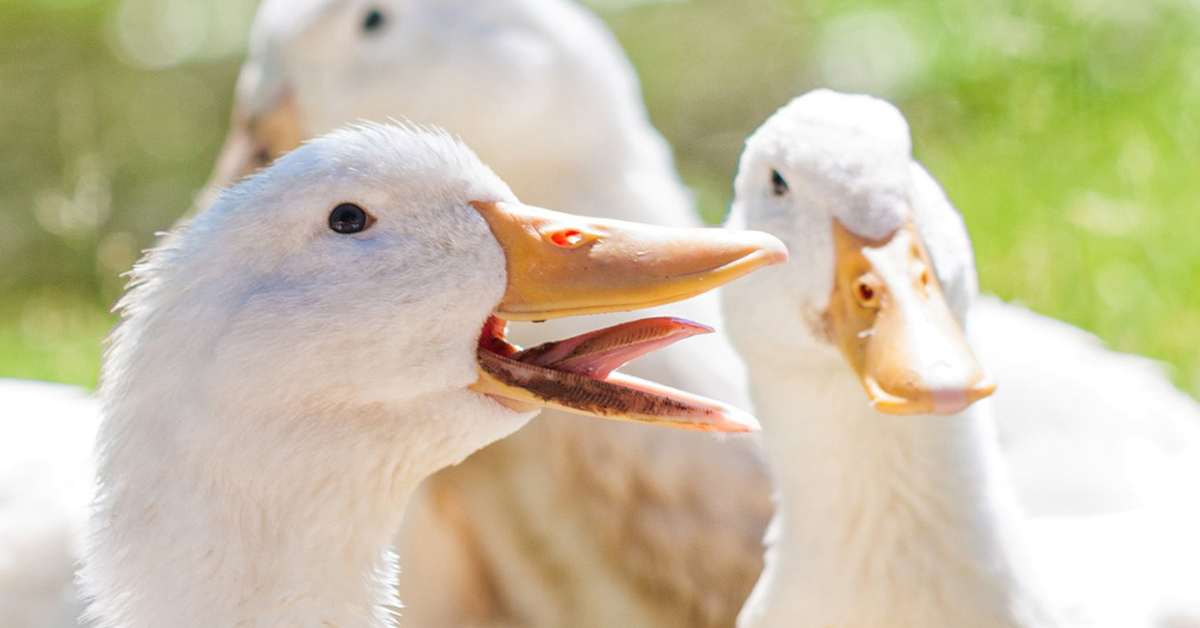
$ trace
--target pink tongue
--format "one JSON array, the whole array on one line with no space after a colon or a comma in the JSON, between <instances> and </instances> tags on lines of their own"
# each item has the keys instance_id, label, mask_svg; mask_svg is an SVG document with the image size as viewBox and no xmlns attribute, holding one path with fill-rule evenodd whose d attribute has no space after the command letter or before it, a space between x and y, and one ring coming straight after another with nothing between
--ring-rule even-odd
<instances>
[{"instance_id":1,"label":"pink tongue","mask_svg":"<svg viewBox=\"0 0 1200 628\"><path fill-rule=\"evenodd\" d=\"M683 339L700 334L711 333L713 329L704 325L673 317L655 317L624 323L559 341L545 343L513 354L509 358L525 363L600 379L607 377L612 371L645 354Z\"/></svg>"}]
</instances>

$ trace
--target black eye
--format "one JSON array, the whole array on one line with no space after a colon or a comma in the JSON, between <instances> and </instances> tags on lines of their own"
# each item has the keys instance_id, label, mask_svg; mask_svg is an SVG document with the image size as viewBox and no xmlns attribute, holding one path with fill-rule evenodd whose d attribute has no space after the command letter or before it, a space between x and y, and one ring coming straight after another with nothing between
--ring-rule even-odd
<instances>
[{"instance_id":1,"label":"black eye","mask_svg":"<svg viewBox=\"0 0 1200 628\"><path fill-rule=\"evenodd\" d=\"M363 31L368 33L377 31L383 27L386 21L383 13L377 9L370 9L365 15L363 19L362 26Z\"/></svg>"},{"instance_id":2,"label":"black eye","mask_svg":"<svg viewBox=\"0 0 1200 628\"><path fill-rule=\"evenodd\" d=\"M373 219L360 207L352 203L342 203L333 209L329 216L329 227L334 231L341 234L351 234L363 231L373 223Z\"/></svg>"},{"instance_id":3,"label":"black eye","mask_svg":"<svg viewBox=\"0 0 1200 628\"><path fill-rule=\"evenodd\" d=\"M782 196L788 192L789 188L787 183L779 173L777 170L772 170L771 176L772 192L775 196Z\"/></svg>"}]
</instances>

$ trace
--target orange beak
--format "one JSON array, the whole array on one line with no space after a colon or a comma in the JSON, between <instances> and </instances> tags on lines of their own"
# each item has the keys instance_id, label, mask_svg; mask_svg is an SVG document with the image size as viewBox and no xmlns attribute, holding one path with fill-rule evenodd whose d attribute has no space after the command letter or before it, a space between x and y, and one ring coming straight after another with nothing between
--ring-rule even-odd
<instances>
[{"instance_id":1,"label":"orange beak","mask_svg":"<svg viewBox=\"0 0 1200 628\"><path fill-rule=\"evenodd\" d=\"M787 261L787 251L779 240L765 233L716 229L676 229L575 216L514 203L473 202L505 253L508 273L505 293L484 331L478 352L479 378L472 388L517 409L549 407L584 415L701 431L740 432L757 430L757 423L748 414L721 403L612 371L621 364L656 348L709 329L683 320L662 318L627 323L523 351L503 341L503 320L540 320L587 314L635 310L685 299L710 290L762 267Z\"/></svg>"},{"instance_id":2,"label":"orange beak","mask_svg":"<svg viewBox=\"0 0 1200 628\"><path fill-rule=\"evenodd\" d=\"M860 379L874 407L889 414L954 414L995 391L995 384L978 363L944 297L926 251L911 221L883 240L872 241L853 234L839 222L833 222L837 274L826 317L828 332Z\"/></svg>"}]
</instances>

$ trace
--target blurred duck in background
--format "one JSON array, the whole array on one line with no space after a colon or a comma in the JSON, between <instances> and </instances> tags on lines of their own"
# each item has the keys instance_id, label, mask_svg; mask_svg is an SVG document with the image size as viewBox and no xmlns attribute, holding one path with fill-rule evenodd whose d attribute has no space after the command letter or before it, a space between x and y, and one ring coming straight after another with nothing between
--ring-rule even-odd
<instances>
[{"instance_id":1,"label":"blurred duck in background","mask_svg":"<svg viewBox=\"0 0 1200 628\"><path fill-rule=\"evenodd\" d=\"M793 262L725 289L723 297L731 337L749 367L752 391L779 492L766 569L738 621L739 628L928 628L1084 626L1139 627L1200 626L1200 581L1200 472L1174 479L1176 509L1146 509L1135 514L1024 520L1005 472L988 397L995 383L976 360L963 331L978 292L972 250L961 218L926 170L913 163L908 126L900 112L883 100L822 90L799 97L774 114L747 142L735 184L731 226L761 229L782 237L793 253ZM1200 424L1173 433L1194 464L1200 464Z\"/></svg>"},{"instance_id":2,"label":"blurred duck in background","mask_svg":"<svg viewBox=\"0 0 1200 628\"><path fill-rule=\"evenodd\" d=\"M39 382L0 379L0 395L5 409L0 418L0 626L7 628L74 628L84 607L74 585L74 572L82 552L84 527L93 490L93 448L100 415L99 400L76 387Z\"/></svg>"}]
</instances>

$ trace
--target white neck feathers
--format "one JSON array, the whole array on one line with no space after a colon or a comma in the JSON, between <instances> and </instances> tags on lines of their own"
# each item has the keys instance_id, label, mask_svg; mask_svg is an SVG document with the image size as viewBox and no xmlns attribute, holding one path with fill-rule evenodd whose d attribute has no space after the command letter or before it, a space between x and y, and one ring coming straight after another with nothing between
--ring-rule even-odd
<instances>
[{"instance_id":1,"label":"white neck feathers","mask_svg":"<svg viewBox=\"0 0 1200 628\"><path fill-rule=\"evenodd\" d=\"M888 416L870 409L858 383L838 364L820 366L818 361L782 371L758 372L752 380L757 411L767 429L765 439L779 491L779 511L769 536L768 566L740 620L740 627L939 628L1042 626L1047 622L1039 602L1029 591L1019 541L1015 538L1016 510L1001 473L986 408L978 404L958 415L945 417Z\"/></svg>"},{"instance_id":2,"label":"white neck feathers","mask_svg":"<svg viewBox=\"0 0 1200 628\"><path fill-rule=\"evenodd\" d=\"M479 406L491 403L466 389L407 399L401 404L337 405L314 399L290 405L279 402L286 390L236 391L209 385L204 367L193 378L174 371L166 378L144 367L126 372L117 385L106 387L105 421L100 431L99 491L81 578L86 594L93 600L88 612L97 628L187 628L300 627L379 628L393 625L396 559L387 551L407 499L419 481L445 464L456 462L479 446L480 431L495 438L512 431L528 416L506 422Z\"/></svg>"},{"instance_id":3,"label":"white neck feathers","mask_svg":"<svg viewBox=\"0 0 1200 628\"><path fill-rule=\"evenodd\" d=\"M165 438L151 427L145 436L110 452L103 464L103 484L82 577L87 592L95 601L90 610L101 628L280 626L332 626L362 628L391 625L388 616L397 603L393 596L396 564L386 550L407 498L421 477L410 461L420 457L387 429L394 418L393 409L380 407L341 413L334 411L299 422L301 433L254 436L274 441L269 447L239 448L212 438L209 447L193 447L204 438ZM209 420L183 410L163 417L167 421ZM307 442L320 439L319 458ZM258 422L262 417L240 416L237 421Z\"/></svg>"}]
</instances>

